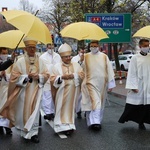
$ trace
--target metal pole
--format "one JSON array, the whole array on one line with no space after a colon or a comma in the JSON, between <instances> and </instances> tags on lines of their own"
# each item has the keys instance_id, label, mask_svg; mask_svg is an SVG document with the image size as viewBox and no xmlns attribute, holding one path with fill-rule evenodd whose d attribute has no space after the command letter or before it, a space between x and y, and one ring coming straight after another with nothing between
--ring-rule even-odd
<instances>
[{"instance_id":1,"label":"metal pole","mask_svg":"<svg viewBox=\"0 0 150 150\"><path fill-rule=\"evenodd\" d=\"M108 43L108 56L111 61L112 59L112 44L110 43Z\"/></svg>"}]
</instances>

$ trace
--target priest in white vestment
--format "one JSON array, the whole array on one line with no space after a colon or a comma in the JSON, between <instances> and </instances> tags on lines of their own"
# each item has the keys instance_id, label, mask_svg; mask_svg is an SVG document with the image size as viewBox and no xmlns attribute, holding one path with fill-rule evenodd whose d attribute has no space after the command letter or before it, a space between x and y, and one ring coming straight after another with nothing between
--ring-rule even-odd
<instances>
[{"instance_id":1,"label":"priest in white vestment","mask_svg":"<svg viewBox=\"0 0 150 150\"><path fill-rule=\"evenodd\" d=\"M133 121L139 124L139 129L144 130L146 129L144 123L146 123L150 124L150 74L149 76L150 70L150 65L149 40L145 39L141 39L139 42L139 46L141 49L140 53L137 54L132 57L130 62L129 67L126 85L126 89L128 89L128 91L126 101L125 109L119 120L120 123L124 123L128 121Z\"/></svg>"},{"instance_id":2,"label":"priest in white vestment","mask_svg":"<svg viewBox=\"0 0 150 150\"><path fill-rule=\"evenodd\" d=\"M83 47L81 47L80 49L79 47L78 55L74 56L71 60L71 62L75 62L80 64L81 66L82 64L84 59L84 55L85 51ZM82 95L81 92L78 98L78 100L76 104L76 108L75 109L77 114L77 118L81 119L82 118L81 111L81 103Z\"/></svg>"},{"instance_id":3,"label":"priest in white vestment","mask_svg":"<svg viewBox=\"0 0 150 150\"><path fill-rule=\"evenodd\" d=\"M82 65L84 73L85 73L85 77L82 84L81 89L82 92L81 109L86 112L86 118L88 127L89 127L94 130L100 130L101 128L101 123L103 116L104 109L106 98L107 100L107 93L108 89L110 91L115 87L114 72L112 68L112 66L107 56L103 53L99 52L99 48L98 41L91 41L90 46L90 48L91 52L84 55L84 61Z\"/></svg>"},{"instance_id":4,"label":"priest in white vestment","mask_svg":"<svg viewBox=\"0 0 150 150\"><path fill-rule=\"evenodd\" d=\"M54 118L55 110L54 102L52 96L51 89L50 80L47 80L47 81L44 86L43 90L42 99L42 108L44 112L47 115L44 115L44 119L51 120L55 119ZM52 69L54 65L61 62L61 58L60 55L55 52L54 51L54 45L52 44L47 44L47 51L39 57L41 58L39 59L42 59L46 65L48 70L50 74L52 73Z\"/></svg>"},{"instance_id":5,"label":"priest in white vestment","mask_svg":"<svg viewBox=\"0 0 150 150\"><path fill-rule=\"evenodd\" d=\"M80 90L81 78L85 77L84 76L81 66L77 63L71 63L71 56L72 50L70 46L68 44L64 43L59 47L58 51L62 59L62 63L56 64L53 69L53 73L51 76L51 80L53 88L52 93L55 89L54 99L55 103L55 109L56 109L54 121L54 130L56 133L61 132L62 132L67 135L71 134L76 128L75 125L75 104L78 99L79 93L80 95Z\"/></svg>"},{"instance_id":6,"label":"priest in white vestment","mask_svg":"<svg viewBox=\"0 0 150 150\"><path fill-rule=\"evenodd\" d=\"M11 65L10 67L5 70L1 71L0 72L0 94L1 92L0 97L0 112L2 108L3 107L7 100L8 88L10 76L11 71L12 67ZM4 132L5 130L5 133L11 135L12 133L11 129L9 127L9 120L6 118L2 116L0 116L0 134L4 134ZM0 63L5 63L3 62L7 61L8 55L8 49L6 48L0 48Z\"/></svg>"},{"instance_id":7,"label":"priest in white vestment","mask_svg":"<svg viewBox=\"0 0 150 150\"><path fill-rule=\"evenodd\" d=\"M38 136L39 120L39 112L42 93L42 89L45 83L49 77L49 74L47 69L42 60L39 60L38 56L35 55L37 41L34 40L30 38L25 38L24 41L26 47L25 48L26 52L23 57L19 58L15 64L12 70L10 80L8 92L8 98L6 103L2 109L1 115L9 119L10 121L10 127L11 127L15 126L23 137L30 140L35 143L39 142Z\"/></svg>"}]
</instances>

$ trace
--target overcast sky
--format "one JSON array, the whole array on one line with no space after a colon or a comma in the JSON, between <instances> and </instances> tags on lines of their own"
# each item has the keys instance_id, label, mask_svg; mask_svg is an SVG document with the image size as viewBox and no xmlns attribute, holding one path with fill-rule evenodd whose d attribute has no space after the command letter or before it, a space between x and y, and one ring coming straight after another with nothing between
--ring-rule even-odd
<instances>
[{"instance_id":1,"label":"overcast sky","mask_svg":"<svg viewBox=\"0 0 150 150\"><path fill-rule=\"evenodd\" d=\"M7 7L8 9L9 10L14 9L18 9L19 8L19 4L20 0L0 0L0 12L2 9L2 7ZM39 8L38 9L42 8L43 3L42 0L29 0L29 3L35 4L33 5Z\"/></svg>"}]
</instances>

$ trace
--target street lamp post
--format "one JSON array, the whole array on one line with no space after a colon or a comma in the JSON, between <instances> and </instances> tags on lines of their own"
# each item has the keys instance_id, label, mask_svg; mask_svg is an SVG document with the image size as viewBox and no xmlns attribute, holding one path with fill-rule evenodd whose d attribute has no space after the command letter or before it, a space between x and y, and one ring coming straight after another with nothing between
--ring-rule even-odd
<instances>
[{"instance_id":1,"label":"street lamp post","mask_svg":"<svg viewBox=\"0 0 150 150\"><path fill-rule=\"evenodd\" d=\"M107 0L108 5L107 6L107 12L110 13L112 12L112 8L114 4L114 1L112 0ZM112 59L112 44L110 43L108 43L108 56L111 61Z\"/></svg>"}]
</instances>

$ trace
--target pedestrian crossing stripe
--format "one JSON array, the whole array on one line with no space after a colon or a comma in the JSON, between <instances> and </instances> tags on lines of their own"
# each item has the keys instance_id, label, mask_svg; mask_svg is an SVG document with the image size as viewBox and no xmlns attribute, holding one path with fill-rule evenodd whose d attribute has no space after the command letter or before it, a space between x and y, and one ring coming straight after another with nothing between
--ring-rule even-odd
<instances>
[{"instance_id":1,"label":"pedestrian crossing stripe","mask_svg":"<svg viewBox=\"0 0 150 150\"><path fill-rule=\"evenodd\" d=\"M54 130L54 122L52 121L46 120L46 121ZM61 133L56 133L58 134L60 138L64 139L68 137L66 135ZM40 112L42 116L43 118L45 114L43 110L41 109L40 108Z\"/></svg>"}]
</instances>

